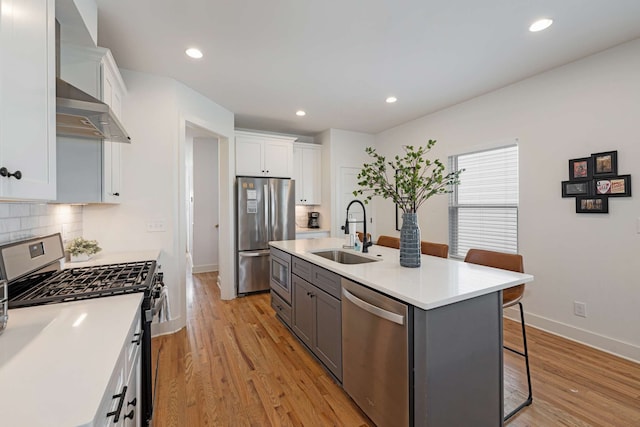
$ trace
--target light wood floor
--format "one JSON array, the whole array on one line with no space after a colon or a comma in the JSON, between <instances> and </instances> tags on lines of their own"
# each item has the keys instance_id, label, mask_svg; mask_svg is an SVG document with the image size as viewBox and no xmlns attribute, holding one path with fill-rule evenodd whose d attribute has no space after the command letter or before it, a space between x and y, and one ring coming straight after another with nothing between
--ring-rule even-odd
<instances>
[{"instance_id":1,"label":"light wood floor","mask_svg":"<svg viewBox=\"0 0 640 427\"><path fill-rule=\"evenodd\" d=\"M188 317L187 328L171 335L154 338L154 346L162 348L154 420L156 426L370 426L370 421L280 322L275 317L267 294L260 294L229 301L221 301L214 273L195 274L187 290ZM533 384L534 403L510 420L509 426L640 426L640 365L607 354L532 328L527 328ZM505 411L516 405L522 390L527 390L522 358L505 351ZM505 342L518 346L520 342L519 324L505 320Z\"/></svg>"}]
</instances>

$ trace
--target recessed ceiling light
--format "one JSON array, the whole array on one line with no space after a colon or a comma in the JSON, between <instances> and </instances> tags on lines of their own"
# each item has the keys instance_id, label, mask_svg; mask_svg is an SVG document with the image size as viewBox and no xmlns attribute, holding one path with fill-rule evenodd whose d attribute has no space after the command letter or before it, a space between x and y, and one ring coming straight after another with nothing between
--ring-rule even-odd
<instances>
[{"instance_id":1,"label":"recessed ceiling light","mask_svg":"<svg viewBox=\"0 0 640 427\"><path fill-rule=\"evenodd\" d=\"M545 18L538 20L531 24L529 28L529 31L534 32L536 32L544 30L551 26L553 22L553 20L548 18Z\"/></svg>"},{"instance_id":2,"label":"recessed ceiling light","mask_svg":"<svg viewBox=\"0 0 640 427\"><path fill-rule=\"evenodd\" d=\"M306 115L306 112L302 110L298 110L296 113L296 115L301 117Z\"/></svg>"},{"instance_id":3,"label":"recessed ceiling light","mask_svg":"<svg viewBox=\"0 0 640 427\"><path fill-rule=\"evenodd\" d=\"M185 52L188 56L195 59L199 59L203 57L203 53L198 49L196 48L188 48Z\"/></svg>"},{"instance_id":4,"label":"recessed ceiling light","mask_svg":"<svg viewBox=\"0 0 640 427\"><path fill-rule=\"evenodd\" d=\"M393 96L389 96L391 97L386 98L386 103L395 103L397 100L397 98Z\"/></svg>"}]
</instances>

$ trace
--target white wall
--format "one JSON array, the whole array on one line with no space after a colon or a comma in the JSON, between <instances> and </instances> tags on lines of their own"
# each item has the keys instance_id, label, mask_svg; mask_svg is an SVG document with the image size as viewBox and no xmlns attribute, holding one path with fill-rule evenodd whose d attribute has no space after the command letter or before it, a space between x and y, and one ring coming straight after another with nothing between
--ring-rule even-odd
<instances>
[{"instance_id":1,"label":"white wall","mask_svg":"<svg viewBox=\"0 0 640 427\"><path fill-rule=\"evenodd\" d=\"M366 147L375 146L375 137L370 134L334 129L330 129L314 137L322 146L322 172L323 176L322 183L322 205L318 210L320 211L322 228L330 228L332 237L343 237L344 235L339 227L345 223L345 207L341 207L339 183L341 167L352 167L361 168L364 163L369 161L369 157L365 152ZM370 203L367 207L367 232L375 236L375 206ZM369 222L373 217L373 223Z\"/></svg>"},{"instance_id":2,"label":"white wall","mask_svg":"<svg viewBox=\"0 0 640 427\"><path fill-rule=\"evenodd\" d=\"M165 282L169 287L172 321L155 328L156 333L177 330L185 325L186 220L185 146L187 121L218 135L221 142L221 155L227 156L222 162L231 165L235 163L231 155L234 151L227 146L233 143L233 114L215 103L172 79L141 73L123 70L122 74L128 89L128 96L124 101L123 111L124 123L132 139L132 144L123 146L123 195L121 204L112 206L97 205L84 207L84 233L86 238L97 239L105 250L116 251L155 248L161 248L160 263L165 274ZM220 258L220 271L223 297L229 297L229 289L233 289L234 281L233 265L230 258L224 259ZM233 226L230 215L226 214L221 220L221 232L229 245L233 248ZM148 233L145 225L147 220L165 220L166 232ZM222 172L221 185L231 186L233 171L226 166ZM230 189L221 189L221 198L228 194Z\"/></svg>"},{"instance_id":3,"label":"white wall","mask_svg":"<svg viewBox=\"0 0 640 427\"><path fill-rule=\"evenodd\" d=\"M618 150L618 173L631 175L636 182L640 174L640 40L635 40L592 56L376 135L376 145L382 153L396 154L401 144L420 144L431 138L439 140L432 155L445 161L448 155L492 145L510 138L519 138L520 174L519 246L525 260L525 270L535 276L535 281L527 286L524 301L528 323L640 362L640 264L636 261L640 250L640 236L637 232L637 221L640 216L640 196L610 199L609 215L576 214L574 198L561 198L561 181L568 179L568 159L586 156L595 152ZM428 201L419 213L423 238L447 242L447 196ZM393 216L378 203L380 233L393 231ZM573 316L573 301L586 301L588 318Z\"/></svg>"},{"instance_id":4,"label":"white wall","mask_svg":"<svg viewBox=\"0 0 640 427\"><path fill-rule=\"evenodd\" d=\"M206 138L193 138L193 187L194 191L193 232L193 272L218 271L218 234L216 226L218 222L218 199L219 195L218 172L218 144L216 139Z\"/></svg>"}]
</instances>

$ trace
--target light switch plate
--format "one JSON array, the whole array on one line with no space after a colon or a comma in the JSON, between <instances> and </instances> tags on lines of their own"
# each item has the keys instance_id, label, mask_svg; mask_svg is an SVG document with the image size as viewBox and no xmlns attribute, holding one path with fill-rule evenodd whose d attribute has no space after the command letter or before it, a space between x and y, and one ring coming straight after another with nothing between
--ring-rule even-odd
<instances>
[{"instance_id":1,"label":"light switch plate","mask_svg":"<svg viewBox=\"0 0 640 427\"><path fill-rule=\"evenodd\" d=\"M146 222L146 231L149 232L165 232L166 230L166 221L164 220L151 220Z\"/></svg>"}]
</instances>

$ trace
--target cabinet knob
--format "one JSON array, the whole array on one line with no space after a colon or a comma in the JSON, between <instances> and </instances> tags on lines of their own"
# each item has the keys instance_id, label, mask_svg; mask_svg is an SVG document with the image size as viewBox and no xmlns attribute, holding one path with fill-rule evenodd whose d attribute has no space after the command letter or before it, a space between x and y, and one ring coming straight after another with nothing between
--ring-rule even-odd
<instances>
[{"instance_id":1,"label":"cabinet knob","mask_svg":"<svg viewBox=\"0 0 640 427\"><path fill-rule=\"evenodd\" d=\"M135 412L133 409L129 412L130 413L124 415L125 420L126 419L128 418L133 420L135 415L134 416Z\"/></svg>"},{"instance_id":2,"label":"cabinet knob","mask_svg":"<svg viewBox=\"0 0 640 427\"><path fill-rule=\"evenodd\" d=\"M127 406L136 406L137 402L137 398L134 398L133 400L127 403Z\"/></svg>"},{"instance_id":3,"label":"cabinet knob","mask_svg":"<svg viewBox=\"0 0 640 427\"><path fill-rule=\"evenodd\" d=\"M12 176L19 180L22 178L22 174L20 170L18 170L14 173L9 172L7 168L6 167L2 167L1 169L0 167L0 176L5 177L11 178Z\"/></svg>"},{"instance_id":4,"label":"cabinet knob","mask_svg":"<svg viewBox=\"0 0 640 427\"><path fill-rule=\"evenodd\" d=\"M115 192L117 193L113 193L113 196L120 196L119 192Z\"/></svg>"}]
</instances>

